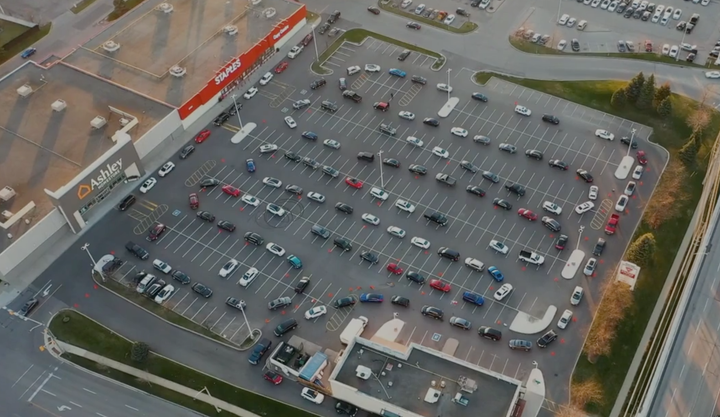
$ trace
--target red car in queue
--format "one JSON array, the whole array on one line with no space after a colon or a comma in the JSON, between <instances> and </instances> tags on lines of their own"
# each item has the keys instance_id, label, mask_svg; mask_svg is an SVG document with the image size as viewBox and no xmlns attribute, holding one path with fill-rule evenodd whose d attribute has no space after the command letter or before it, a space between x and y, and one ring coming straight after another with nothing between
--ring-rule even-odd
<instances>
[{"instance_id":1,"label":"red car in queue","mask_svg":"<svg viewBox=\"0 0 720 417\"><path fill-rule=\"evenodd\" d=\"M239 197L240 195L240 190L230 185L226 185L222 187L222 191L225 193L234 197Z\"/></svg>"},{"instance_id":2,"label":"red car in queue","mask_svg":"<svg viewBox=\"0 0 720 417\"><path fill-rule=\"evenodd\" d=\"M197 143L201 143L203 142L210 136L211 132L210 130L206 129L202 131L196 136L195 141Z\"/></svg>"}]
</instances>

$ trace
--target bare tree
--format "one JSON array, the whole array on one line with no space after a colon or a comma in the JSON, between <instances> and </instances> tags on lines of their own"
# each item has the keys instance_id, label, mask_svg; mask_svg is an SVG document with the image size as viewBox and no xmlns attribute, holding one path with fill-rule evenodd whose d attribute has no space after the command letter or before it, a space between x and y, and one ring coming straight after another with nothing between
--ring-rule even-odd
<instances>
[{"instance_id":1,"label":"bare tree","mask_svg":"<svg viewBox=\"0 0 720 417\"><path fill-rule=\"evenodd\" d=\"M604 391L602 385L595 379L590 379L573 385L571 391L572 396L571 401L573 406L579 409L583 408L589 404L602 404L604 397Z\"/></svg>"},{"instance_id":2,"label":"bare tree","mask_svg":"<svg viewBox=\"0 0 720 417\"><path fill-rule=\"evenodd\" d=\"M618 283L612 278L607 280L606 288L603 292L604 296L596 314L596 317L586 339L583 350L592 364L601 356L608 356L612 351L612 343L616 336L617 328L620 322L624 318L627 308L633 303L633 296L628 285L622 283Z\"/></svg>"},{"instance_id":3,"label":"bare tree","mask_svg":"<svg viewBox=\"0 0 720 417\"><path fill-rule=\"evenodd\" d=\"M555 412L554 417L584 417L587 415L583 411L573 406L569 406L563 405Z\"/></svg>"},{"instance_id":4,"label":"bare tree","mask_svg":"<svg viewBox=\"0 0 720 417\"><path fill-rule=\"evenodd\" d=\"M646 213L646 221L652 229L656 229L664 223L675 218L680 214L679 210L681 206L675 202L680 201L684 201L688 195L685 185L688 174L686 167L676 158L671 158L662 179L658 185L658 190L653 194L653 198L649 201Z\"/></svg>"}]
</instances>

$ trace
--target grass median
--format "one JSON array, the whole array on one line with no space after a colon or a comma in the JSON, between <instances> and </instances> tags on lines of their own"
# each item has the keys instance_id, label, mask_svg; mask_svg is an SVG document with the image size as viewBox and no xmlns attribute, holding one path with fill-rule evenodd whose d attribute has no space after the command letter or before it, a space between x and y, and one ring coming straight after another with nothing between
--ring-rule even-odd
<instances>
[{"instance_id":1,"label":"grass median","mask_svg":"<svg viewBox=\"0 0 720 417\"><path fill-rule=\"evenodd\" d=\"M389 43L433 57L437 59L432 68L436 70L444 66L445 58L438 53L413 45L385 36L363 29L350 29L344 33L333 42L320 56L318 62L314 62L311 69L316 73L325 75L330 74L329 70L322 66L330 57L345 41L359 44L369 37L374 38Z\"/></svg>"},{"instance_id":2,"label":"grass median","mask_svg":"<svg viewBox=\"0 0 720 417\"><path fill-rule=\"evenodd\" d=\"M151 353L144 363L134 362L130 357L132 342L79 313L71 310L65 310L54 317L48 327L57 339L97 354L198 391L206 388L212 396L262 416L287 417L314 417L315 415L264 396L248 391L158 355ZM115 370L78 356L64 353L64 358L82 367L111 378L166 400L197 411L205 415L229 416L234 415L226 412L217 413L214 407L163 387L155 386L128 374ZM261 369L258 367L255 377L260 378Z\"/></svg>"},{"instance_id":3,"label":"grass median","mask_svg":"<svg viewBox=\"0 0 720 417\"><path fill-rule=\"evenodd\" d=\"M96 1L94 0L82 0L77 3L71 8L71 12L74 14L78 14L91 5Z\"/></svg>"},{"instance_id":4,"label":"grass median","mask_svg":"<svg viewBox=\"0 0 720 417\"><path fill-rule=\"evenodd\" d=\"M469 17L460 27L456 27L444 24L442 21L439 21L411 13L397 7L396 3L379 1L378 5L381 9L407 18L410 20L436 27L453 33L464 34L471 32L478 28L477 24L469 20ZM464 17L456 16L458 20Z\"/></svg>"},{"instance_id":5,"label":"grass median","mask_svg":"<svg viewBox=\"0 0 720 417\"><path fill-rule=\"evenodd\" d=\"M600 383L604 390L604 401L600 404L591 404L586 411L592 414L609 415L662 290L701 195L707 159L720 127L720 114L713 112L711 121L702 137L700 156L701 165L696 170L685 177L681 185L681 197L675 199L675 211L660 224L650 224L653 214L650 208L644 213L643 218L631 241L641 234L652 232L655 236L657 244L654 256L648 267L644 267L634 291L634 303L619 327L612 343L612 353L607 357L601 357L592 365L584 354L578 360L572 380L574 384L594 379ZM675 192L678 179L674 176L674 164L678 164L677 152L686 141L692 132L686 121L693 111L698 108L699 103L687 97L673 94L673 114L665 119L650 111L643 111L629 107L619 110L609 105L612 93L626 83L618 81L545 81L499 76L494 76L499 78L620 117L650 126L655 130L651 140L666 148L670 152L671 160L665 173L661 178L653 198L662 198L669 189ZM494 75L479 72L475 77L476 82L484 84ZM652 201L646 204L652 208Z\"/></svg>"},{"instance_id":6,"label":"grass median","mask_svg":"<svg viewBox=\"0 0 720 417\"><path fill-rule=\"evenodd\" d=\"M125 0L121 2L113 2L115 6L114 10L108 15L107 20L112 21L116 20L123 16L140 4L146 0Z\"/></svg>"},{"instance_id":7,"label":"grass median","mask_svg":"<svg viewBox=\"0 0 720 417\"><path fill-rule=\"evenodd\" d=\"M9 22L6 23L0 26L3 30L0 34L0 65L4 63L39 41L49 33L51 29L51 23L38 27L20 29L14 28L11 33L3 33ZM17 27L18 25L12 24Z\"/></svg>"}]
</instances>

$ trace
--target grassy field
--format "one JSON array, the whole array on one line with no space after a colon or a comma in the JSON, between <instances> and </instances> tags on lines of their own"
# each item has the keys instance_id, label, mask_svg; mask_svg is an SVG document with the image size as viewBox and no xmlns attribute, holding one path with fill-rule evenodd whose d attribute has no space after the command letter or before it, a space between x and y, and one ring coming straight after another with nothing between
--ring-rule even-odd
<instances>
[{"instance_id":1,"label":"grassy field","mask_svg":"<svg viewBox=\"0 0 720 417\"><path fill-rule=\"evenodd\" d=\"M314 22L319 16L319 15L315 13L308 10L307 11L306 16L306 20L310 23Z\"/></svg>"},{"instance_id":2,"label":"grassy field","mask_svg":"<svg viewBox=\"0 0 720 417\"><path fill-rule=\"evenodd\" d=\"M108 15L107 20L109 21L113 21L118 19L124 15L143 2L145 0L126 0L121 8L116 8Z\"/></svg>"},{"instance_id":3,"label":"grassy field","mask_svg":"<svg viewBox=\"0 0 720 417\"><path fill-rule=\"evenodd\" d=\"M198 391L206 387L212 396L262 416L287 417L311 417L315 415L263 396L242 389L160 356L151 354L145 362L140 364L131 360L130 353L132 343L124 338L83 315L71 310L65 310L57 315L49 324L49 329L57 339L122 363L145 371L157 376L180 384ZM65 358L79 365L169 401L177 403L206 415L230 416L231 414L216 413L214 409L201 402L169 390L149 384L132 376L106 367L78 356L65 354ZM257 374L248 377L261 379L261 368L257 367ZM63 322L64 317L70 318L67 322ZM243 356L237 360L245 360Z\"/></svg>"},{"instance_id":4,"label":"grassy field","mask_svg":"<svg viewBox=\"0 0 720 417\"><path fill-rule=\"evenodd\" d=\"M4 46L9 42L27 32L32 28L8 21L0 20L0 47Z\"/></svg>"},{"instance_id":5,"label":"grassy field","mask_svg":"<svg viewBox=\"0 0 720 417\"><path fill-rule=\"evenodd\" d=\"M609 415L656 303L659 297L701 194L708 154L720 128L720 115L716 111L702 139L701 164L697 171L689 173L682 181L682 190L671 190L679 193L675 201L677 212L660 224L652 227L648 219L649 211L645 213L642 221L633 238L650 231L657 239L657 248L651 266L643 268L633 294L635 302L626 318L621 324L612 345L612 354L608 357L601 357L595 364L591 364L584 355L579 358L573 377L575 383L595 378L603 386L605 394L603 403L590 405L586 411L604 416ZM664 119L651 112L641 111L631 107L617 109L610 106L610 99L614 91L626 83L616 81L593 81L565 82L497 77L605 112L650 126L655 130L651 140L668 149L671 155L671 161L659 184L655 195L661 195L670 190L678 180L672 174L679 163L676 157L678 151L692 132L686 121L687 117L698 107L698 102L683 96L673 95L672 99L674 111L671 117ZM485 84L492 75L479 72L474 81Z\"/></svg>"},{"instance_id":6,"label":"grassy field","mask_svg":"<svg viewBox=\"0 0 720 417\"><path fill-rule=\"evenodd\" d=\"M443 22L427 18L411 13L399 8L395 4L379 1L378 6L383 10L408 18L408 19L422 24L429 25L455 33L463 34L471 32L478 28L477 24L462 16L456 16L456 20L466 20L459 28L443 24Z\"/></svg>"},{"instance_id":7,"label":"grassy field","mask_svg":"<svg viewBox=\"0 0 720 417\"><path fill-rule=\"evenodd\" d=\"M0 41L5 42L0 48L0 65L4 63L13 57L19 54L23 51L37 42L48 34L51 29L51 25L49 23L36 29L24 31L18 35L11 39L4 38L5 34L5 30L0 36ZM7 46L7 43L16 38L21 35L22 40L12 43L12 46Z\"/></svg>"},{"instance_id":8,"label":"grassy field","mask_svg":"<svg viewBox=\"0 0 720 417\"><path fill-rule=\"evenodd\" d=\"M319 57L319 62L313 63L312 67L313 71L319 74L327 74L330 72L322 66L329 58L340 46L345 41L361 44L367 37L370 37L408 49L434 57L438 59L433 66L434 69L440 69L446 60L443 56L435 52L413 45L366 30L362 29L352 29L345 32L332 43Z\"/></svg>"},{"instance_id":9,"label":"grassy field","mask_svg":"<svg viewBox=\"0 0 720 417\"><path fill-rule=\"evenodd\" d=\"M78 14L91 5L96 1L94 0L81 0L75 4L71 9L72 13L77 14Z\"/></svg>"}]
</instances>

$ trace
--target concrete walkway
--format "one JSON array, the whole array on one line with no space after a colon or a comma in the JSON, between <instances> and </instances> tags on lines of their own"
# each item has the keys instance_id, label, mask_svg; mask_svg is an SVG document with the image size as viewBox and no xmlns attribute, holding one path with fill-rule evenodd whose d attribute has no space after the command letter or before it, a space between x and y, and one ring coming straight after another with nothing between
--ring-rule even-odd
<instances>
[{"instance_id":1,"label":"concrete walkway","mask_svg":"<svg viewBox=\"0 0 720 417\"><path fill-rule=\"evenodd\" d=\"M211 405L215 407L242 417L261 417L255 414L219 399L213 397L205 393L198 393L197 391L171 381L161 378L149 373L77 347L60 341L55 341L55 345L65 353L70 353L84 358L105 366L130 375L155 385L158 385ZM48 350L54 354L59 353L49 345Z\"/></svg>"}]
</instances>

